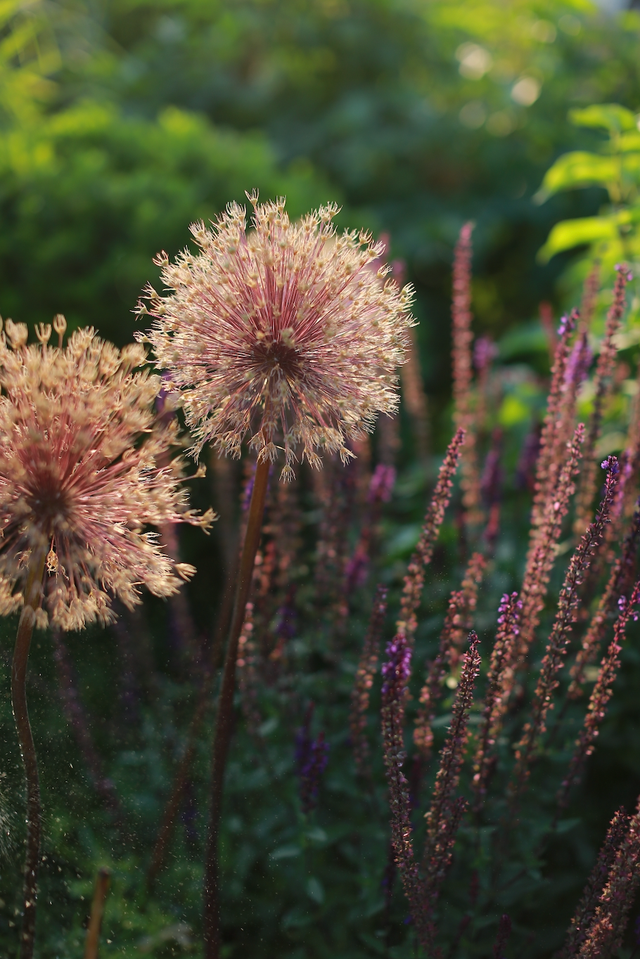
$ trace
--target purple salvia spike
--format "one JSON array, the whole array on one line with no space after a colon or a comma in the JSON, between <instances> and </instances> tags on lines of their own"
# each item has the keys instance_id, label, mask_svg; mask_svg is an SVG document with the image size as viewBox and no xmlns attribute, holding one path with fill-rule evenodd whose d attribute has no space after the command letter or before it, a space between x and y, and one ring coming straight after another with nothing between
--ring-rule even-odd
<instances>
[{"instance_id":1,"label":"purple salvia spike","mask_svg":"<svg viewBox=\"0 0 640 959\"><path fill-rule=\"evenodd\" d=\"M505 954L505 949L511 934L512 928L512 924L509 916L505 914L500 917L496 941L493 947L493 953L494 959L506 959Z\"/></svg>"},{"instance_id":2,"label":"purple salvia spike","mask_svg":"<svg viewBox=\"0 0 640 959\"><path fill-rule=\"evenodd\" d=\"M440 753L440 761L429 810L425 815L427 831L423 856L425 907L428 914L432 913L439 895L441 886L452 859L453 847L458 827L466 806L465 800L454 798L466 749L469 713L473 702L474 687L480 668L479 641L475 632L470 632L470 648L463 658L462 672L452 709L452 719L448 735Z\"/></svg>"},{"instance_id":3,"label":"purple salvia spike","mask_svg":"<svg viewBox=\"0 0 640 959\"><path fill-rule=\"evenodd\" d=\"M420 705L416 717L413 737L414 742L425 759L429 756L433 737L431 728L435 714L435 707L443 692L443 683L448 669L452 670L456 668L460 657L460 648L472 627L472 620L477 602L478 589L486 568L486 558L480 553L474 553L469 562L459 591L453 591L450 596L448 608L440 638L439 650L435 658L429 665L428 675L420 695Z\"/></svg>"},{"instance_id":4,"label":"purple salvia spike","mask_svg":"<svg viewBox=\"0 0 640 959\"><path fill-rule=\"evenodd\" d=\"M382 703L381 718L384 761L389 792L391 831L391 841L394 858L411 910L420 943L428 952L432 948L434 932L432 923L424 909L424 890L414 855L410 814L410 802L408 782L401 769L406 757L403 734L405 701L407 696L407 685L410 674L411 649L403 632L399 632L387 646L386 651L387 660L382 667Z\"/></svg>"},{"instance_id":5,"label":"purple salvia spike","mask_svg":"<svg viewBox=\"0 0 640 959\"><path fill-rule=\"evenodd\" d=\"M360 775L371 776L371 771L368 763L370 748L365 734L370 692L377 666L378 660L380 639L387 607L387 589L379 584L377 588L368 629L365 638L351 694L350 726L351 740L356 768Z\"/></svg>"},{"instance_id":6,"label":"purple salvia spike","mask_svg":"<svg viewBox=\"0 0 640 959\"><path fill-rule=\"evenodd\" d=\"M633 903L640 878L640 811L637 810L630 820L628 829L619 845L609 871L608 880L602 891L591 923L588 928L578 955L580 959L613 959L622 944L628 920L628 914Z\"/></svg>"},{"instance_id":7,"label":"purple salvia spike","mask_svg":"<svg viewBox=\"0 0 640 959\"><path fill-rule=\"evenodd\" d=\"M578 469L584 435L584 424L579 424L574 434L572 443L567 445L564 464L556 478L555 486L546 503L538 530L538 535L529 551L520 596L522 603L521 626L518 644L518 657L515 665L516 671L522 668L535 634L547 589L550 575L556 553L555 548L561 533L563 520L568 510L570 498L574 491L573 479Z\"/></svg>"},{"instance_id":8,"label":"purple salvia spike","mask_svg":"<svg viewBox=\"0 0 640 959\"><path fill-rule=\"evenodd\" d=\"M564 947L557 955L555 959L575 959L581 952L581 948L587 937L589 927L592 921L617 853L626 836L631 818L621 807L615 814L609 826L595 865L589 877L583 895L571 924Z\"/></svg>"},{"instance_id":9,"label":"purple salvia spike","mask_svg":"<svg viewBox=\"0 0 640 959\"><path fill-rule=\"evenodd\" d=\"M594 382L595 392L593 410L585 439L584 450L584 466L579 482L574 530L579 536L588 521L597 485L597 462L594 455L595 446L600 434L605 402L611 388L611 378L615 363L617 348L614 341L615 335L618 331L626 306L627 267L618 266L612 304L607 315L605 333L597 363Z\"/></svg>"},{"instance_id":10,"label":"purple salvia spike","mask_svg":"<svg viewBox=\"0 0 640 959\"><path fill-rule=\"evenodd\" d=\"M569 768L558 795L558 805L560 810L566 807L571 788L579 782L586 760L593 751L595 741L599 733L599 726L606 713L606 708L612 694L612 688L620 666L620 654L629 620L637 617L636 609L640 592L640 580L635 585L629 599L620 596L618 602L619 614L614 627L613 639L602 661L596 682L591 695L583 727L577 740Z\"/></svg>"},{"instance_id":11,"label":"purple salvia spike","mask_svg":"<svg viewBox=\"0 0 640 959\"><path fill-rule=\"evenodd\" d=\"M490 661L483 709L474 761L473 791L475 796L474 811L479 813L485 798L489 775L493 762L493 749L504 719L515 680L514 667L517 650L517 642L522 604L516 592L502 596L498 611L498 627Z\"/></svg>"},{"instance_id":12,"label":"purple salvia spike","mask_svg":"<svg viewBox=\"0 0 640 959\"><path fill-rule=\"evenodd\" d=\"M409 563L405 578L401 601L400 616L397 626L398 632L402 632L409 647L413 648L413 640L417 623L416 615L420 603L424 579L424 570L431 561L435 545L449 500L462 445L465 438L465 431L458 428L447 450L429 506L426 513L423 527L419 541Z\"/></svg>"},{"instance_id":13,"label":"purple salvia spike","mask_svg":"<svg viewBox=\"0 0 640 959\"><path fill-rule=\"evenodd\" d=\"M480 506L479 477L476 446L478 425L472 395L473 359L471 322L473 318L471 310L471 262L472 254L471 235L474 224L470 222L462 226L454 255L452 286L452 367L454 410L453 417L456 428L466 430L467 438L462 459L462 477L461 482L467 522L475 523Z\"/></svg>"},{"instance_id":14,"label":"purple salvia spike","mask_svg":"<svg viewBox=\"0 0 640 959\"><path fill-rule=\"evenodd\" d=\"M579 587L595 553L603 538L615 494L618 479L617 458L609 457L606 467L607 471L604 495L595 517L582 538L571 559L558 600L558 610L547 645L533 699L530 719L525 725L521 739L516 748L516 762L509 789L510 804L513 811L529 777L531 761L540 738L545 732L545 719L552 702L552 695L559 683L557 675L563 663L576 614Z\"/></svg>"},{"instance_id":15,"label":"purple salvia spike","mask_svg":"<svg viewBox=\"0 0 640 959\"><path fill-rule=\"evenodd\" d=\"M585 667L595 661L607 628L609 616L615 607L618 597L627 593L631 585L640 534L640 505L637 504L630 528L625 539L620 557L614 563L605 589L587 630L583 638L581 647L571 670L572 681L568 692L569 698L579 698L582 693Z\"/></svg>"},{"instance_id":16,"label":"purple salvia spike","mask_svg":"<svg viewBox=\"0 0 640 959\"><path fill-rule=\"evenodd\" d=\"M530 551L534 548L544 516L546 504L552 494L556 477L560 467L559 462L564 441L558 434L559 425L565 421L560 411L567 392L566 371L570 349L569 342L575 327L578 314L575 310L571 315L562 318L558 334L558 340L551 375L551 382L547 402L547 407L540 437L540 448L536 465Z\"/></svg>"}]
</instances>

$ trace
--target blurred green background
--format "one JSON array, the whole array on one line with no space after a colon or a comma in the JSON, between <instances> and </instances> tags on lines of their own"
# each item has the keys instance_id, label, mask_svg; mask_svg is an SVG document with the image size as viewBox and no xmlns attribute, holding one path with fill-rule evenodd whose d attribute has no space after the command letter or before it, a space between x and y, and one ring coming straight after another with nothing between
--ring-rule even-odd
<instances>
[{"instance_id":1,"label":"blurred green background","mask_svg":"<svg viewBox=\"0 0 640 959\"><path fill-rule=\"evenodd\" d=\"M136 323L131 312L143 283L158 276L150 258L161 248L173 256L187 241L189 221L215 216L227 202L258 186L263 198L286 193L292 215L331 199L342 203L341 223L391 234L391 256L405 259L416 290L423 373L436 410L448 391L450 261L457 233L465 219L475 219L474 305L477 331L499 339L518 326L520 334L507 340L503 358L546 362L546 345L536 317L541 300L564 307L574 294L567 266L576 252L562 252L545 261L536 256L556 221L597 214L607 193L598 185L547 195L539 191L546 169L568 149L597 149L603 132L569 123L569 110L614 101L635 112L640 108L640 12L629 9L613 13L585 0L96 0L6 0L1 6L0 85L0 313L34 324L62 311L73 324L92 324L119 344L130 340Z\"/></svg>"}]
</instances>

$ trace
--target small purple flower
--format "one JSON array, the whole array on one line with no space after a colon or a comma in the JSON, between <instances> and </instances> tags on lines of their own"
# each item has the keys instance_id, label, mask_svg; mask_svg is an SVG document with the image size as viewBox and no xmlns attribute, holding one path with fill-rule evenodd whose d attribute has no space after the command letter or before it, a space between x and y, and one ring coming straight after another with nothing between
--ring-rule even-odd
<instances>
[{"instance_id":1,"label":"small purple flower","mask_svg":"<svg viewBox=\"0 0 640 959\"><path fill-rule=\"evenodd\" d=\"M557 333L560 338L567 334L571 333L575 325L575 321L573 316L565 314L561 317Z\"/></svg>"},{"instance_id":2,"label":"small purple flower","mask_svg":"<svg viewBox=\"0 0 640 959\"><path fill-rule=\"evenodd\" d=\"M482 372L489 366L492 361L498 354L498 349L494 342L488 337L481 336L475 341L473 353L473 358L474 366L477 372Z\"/></svg>"},{"instance_id":3,"label":"small purple flower","mask_svg":"<svg viewBox=\"0 0 640 959\"><path fill-rule=\"evenodd\" d=\"M382 692L383 699L389 696L396 698L401 695L408 682L411 672L411 650L408 646L404 635L400 632L387 645L386 649L387 661L382 666L381 670L383 679Z\"/></svg>"},{"instance_id":4,"label":"small purple flower","mask_svg":"<svg viewBox=\"0 0 640 959\"><path fill-rule=\"evenodd\" d=\"M328 760L329 747L324 738L324 733L320 732L316 739L312 739L310 733L310 726L315 704L311 703L307 711L303 724L296 737L295 761L299 784L299 792L303 813L308 814L315 808L321 777L326 767Z\"/></svg>"},{"instance_id":5,"label":"small purple flower","mask_svg":"<svg viewBox=\"0 0 640 959\"><path fill-rule=\"evenodd\" d=\"M378 463L371 478L367 499L370 504L382 502L385 503L389 501L391 497L396 476L396 472L393 466Z\"/></svg>"},{"instance_id":6,"label":"small purple flower","mask_svg":"<svg viewBox=\"0 0 640 959\"><path fill-rule=\"evenodd\" d=\"M601 468L606 471L610 472L614 476L619 474L619 465L617 457L613 455L610 455L601 462Z\"/></svg>"}]
</instances>

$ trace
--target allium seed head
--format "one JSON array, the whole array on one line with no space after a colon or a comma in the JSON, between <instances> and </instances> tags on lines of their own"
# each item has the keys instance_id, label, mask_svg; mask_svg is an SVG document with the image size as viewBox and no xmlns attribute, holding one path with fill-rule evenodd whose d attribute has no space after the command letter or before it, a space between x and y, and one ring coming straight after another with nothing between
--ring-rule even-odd
<instances>
[{"instance_id":1,"label":"allium seed head","mask_svg":"<svg viewBox=\"0 0 640 959\"><path fill-rule=\"evenodd\" d=\"M391 413L397 408L397 367L405 358L411 291L385 279L388 267L372 268L383 249L365 233L346 232L338 236L332 222L338 208L330 204L291 224L282 199L260 205L253 195L253 229L247 231L246 209L233 203L211 228L195 223L190 230L201 252L194 256L186 250L171 264L164 253L156 259L169 294L163 297L150 288L144 292L150 306L139 305L138 312L155 318L147 339L152 343L159 366L169 372L173 384L181 391L186 420L193 433L196 457L208 441L222 452L237 457L246 436L261 459L275 460L280 446L285 452L284 480L292 477L292 463L303 457L314 467L321 466L317 450L338 452L345 462L352 454L345 443L372 428L377 413Z\"/></svg>"},{"instance_id":2,"label":"allium seed head","mask_svg":"<svg viewBox=\"0 0 640 959\"><path fill-rule=\"evenodd\" d=\"M64 629L78 629L91 621L109 622L114 616L108 605L114 596L130 607L139 602L139 587L144 584L157 596L170 596L195 569L172 561L146 527L183 521L208 527L213 515L198 516L188 508L186 491L181 487L182 467L179 459L169 460L169 449L177 440L175 423L159 423L153 410L161 379L134 368L146 362L143 346L132 344L121 351L88 329L76 331L65 347L49 347L51 327L38 327L39 345L27 345L26 326L7 322L0 340L0 614L8 614L21 605L31 555L48 552L39 626L50 621ZM58 316L54 325L61 339L65 329Z\"/></svg>"}]
</instances>

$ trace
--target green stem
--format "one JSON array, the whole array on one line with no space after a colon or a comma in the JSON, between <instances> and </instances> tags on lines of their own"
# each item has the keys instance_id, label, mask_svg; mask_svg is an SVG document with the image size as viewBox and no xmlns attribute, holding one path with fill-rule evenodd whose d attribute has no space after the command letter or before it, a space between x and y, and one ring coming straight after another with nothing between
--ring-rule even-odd
<instances>
[{"instance_id":1,"label":"green stem","mask_svg":"<svg viewBox=\"0 0 640 959\"><path fill-rule=\"evenodd\" d=\"M232 726L238 644L245 616L245 610L250 590L255 559L261 534L270 465L268 460L257 462L248 516L246 532L239 566L237 588L219 698L217 720L213 748L213 760L210 817L204 876L204 959L219 959L220 947L220 915L218 861L218 844L224 774Z\"/></svg>"},{"instance_id":2,"label":"green stem","mask_svg":"<svg viewBox=\"0 0 640 959\"><path fill-rule=\"evenodd\" d=\"M28 713L26 690L26 675L30 646L36 615L40 602L46 550L36 550L32 556L24 596L24 603L18 626L12 666L12 704L18 739L24 765L27 790L27 837L23 892L23 920L19 955L21 959L32 959L34 950L37 886L37 876L39 863L41 828L41 813L37 758Z\"/></svg>"}]
</instances>

